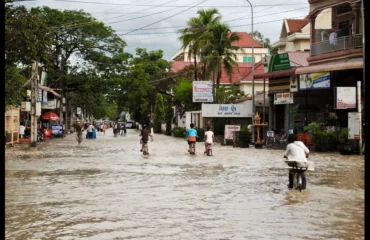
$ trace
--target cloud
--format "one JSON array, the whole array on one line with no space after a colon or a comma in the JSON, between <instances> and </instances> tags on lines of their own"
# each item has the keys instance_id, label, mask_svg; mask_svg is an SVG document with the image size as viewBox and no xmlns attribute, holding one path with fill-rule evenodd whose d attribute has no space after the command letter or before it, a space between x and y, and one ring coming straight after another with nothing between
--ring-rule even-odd
<instances>
[{"instance_id":1,"label":"cloud","mask_svg":"<svg viewBox=\"0 0 370 240\"><path fill-rule=\"evenodd\" d=\"M106 4L98 4L61 1L45 0L39 0L35 2L28 2L19 3L29 7L44 6L48 6L52 8L74 10L83 10L90 13L99 20L114 28L128 44L126 51L134 54L137 47L146 48L148 51L162 49L166 60L170 60L171 56L178 51L181 45L178 39L179 34L173 33L186 26L187 21L192 17L197 16L197 11L201 9L213 6L224 6L222 7L217 7L223 18L231 28L232 31L245 32L249 32L252 30L251 23L251 9L247 1L243 0L228 0L227 3L214 0L209 0L196 7L183 11L188 8L202 1L198 0L161 0L157 1L149 0L124 1L116 0L109 0L105 2L101 0L89 0L90 3L94 1ZM282 18L288 18L303 17L307 15L309 11L309 3L293 2L290 0L270 0L263 1L251 0L253 8L253 29L260 32L272 42L278 41L282 25ZM122 35L131 31L130 35ZM114 3L119 5L112 5Z\"/></svg>"}]
</instances>

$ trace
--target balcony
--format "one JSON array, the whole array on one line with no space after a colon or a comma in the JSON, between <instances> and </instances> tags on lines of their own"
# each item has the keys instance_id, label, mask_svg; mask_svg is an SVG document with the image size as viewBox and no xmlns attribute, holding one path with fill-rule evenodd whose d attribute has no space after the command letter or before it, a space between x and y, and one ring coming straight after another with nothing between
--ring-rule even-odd
<instances>
[{"instance_id":1,"label":"balcony","mask_svg":"<svg viewBox=\"0 0 370 240\"><path fill-rule=\"evenodd\" d=\"M354 49L361 48L363 47L363 43L362 34L356 34L352 36L347 36L336 38L332 40L325 41L314 43L311 46L311 56L314 56L322 54L334 52L344 50Z\"/></svg>"}]
</instances>

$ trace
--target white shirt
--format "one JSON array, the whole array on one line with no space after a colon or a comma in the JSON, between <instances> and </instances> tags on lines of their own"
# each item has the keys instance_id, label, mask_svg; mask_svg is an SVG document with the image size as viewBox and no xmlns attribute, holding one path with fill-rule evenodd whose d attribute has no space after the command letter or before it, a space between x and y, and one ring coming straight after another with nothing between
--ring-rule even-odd
<instances>
[{"instance_id":1,"label":"white shirt","mask_svg":"<svg viewBox=\"0 0 370 240\"><path fill-rule=\"evenodd\" d=\"M214 135L212 131L206 131L204 134L205 138L205 142L211 144L213 143L213 135Z\"/></svg>"},{"instance_id":2,"label":"white shirt","mask_svg":"<svg viewBox=\"0 0 370 240\"><path fill-rule=\"evenodd\" d=\"M94 129L93 125L89 125L87 129L88 132L92 132L93 128Z\"/></svg>"},{"instance_id":3,"label":"white shirt","mask_svg":"<svg viewBox=\"0 0 370 240\"><path fill-rule=\"evenodd\" d=\"M25 126L21 125L19 127L19 133L20 135L24 135L25 133Z\"/></svg>"},{"instance_id":4,"label":"white shirt","mask_svg":"<svg viewBox=\"0 0 370 240\"><path fill-rule=\"evenodd\" d=\"M309 152L308 148L306 147L302 141L295 141L295 142L288 144L286 150L284 154L285 157L286 155L288 160L297 161L301 161L305 162L307 161L306 156Z\"/></svg>"}]
</instances>

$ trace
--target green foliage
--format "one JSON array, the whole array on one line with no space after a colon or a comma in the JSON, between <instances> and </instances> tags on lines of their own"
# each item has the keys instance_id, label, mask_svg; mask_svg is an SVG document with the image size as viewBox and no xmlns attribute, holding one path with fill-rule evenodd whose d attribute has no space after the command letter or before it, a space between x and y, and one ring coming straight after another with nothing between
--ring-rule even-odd
<instances>
[{"instance_id":1,"label":"green foliage","mask_svg":"<svg viewBox=\"0 0 370 240\"><path fill-rule=\"evenodd\" d=\"M265 38L259 31L254 31L247 34L254 37L261 45L267 48L268 48L269 52L270 55L274 55L278 54L278 48L273 47L269 38Z\"/></svg>"},{"instance_id":2,"label":"green foliage","mask_svg":"<svg viewBox=\"0 0 370 240\"><path fill-rule=\"evenodd\" d=\"M349 145L347 144L351 145L355 142L354 141L353 139L348 139L348 128L341 128L338 135L338 142L343 145Z\"/></svg>"},{"instance_id":3,"label":"green foliage","mask_svg":"<svg viewBox=\"0 0 370 240\"><path fill-rule=\"evenodd\" d=\"M180 127L176 127L172 129L172 132L175 137L185 138L186 136L186 128Z\"/></svg>"},{"instance_id":4,"label":"green foliage","mask_svg":"<svg viewBox=\"0 0 370 240\"><path fill-rule=\"evenodd\" d=\"M7 107L11 105L15 105L16 102L21 102L26 96L26 90L23 86L26 82L27 81L26 77L20 74L20 69L16 67L12 66L13 67L9 67L5 68L5 106Z\"/></svg>"},{"instance_id":5,"label":"green foliage","mask_svg":"<svg viewBox=\"0 0 370 240\"><path fill-rule=\"evenodd\" d=\"M156 100L154 108L154 132L157 133L161 133L161 124L164 122L165 118L165 112L164 107L163 98L162 94L158 93L157 92L156 99Z\"/></svg>"},{"instance_id":6,"label":"green foliage","mask_svg":"<svg viewBox=\"0 0 370 240\"><path fill-rule=\"evenodd\" d=\"M227 104L232 103L237 100L243 98L247 97L250 94L245 94L244 91L240 90L240 88L236 86L232 86L231 88L227 88L227 89L223 86L222 86L216 90L216 102L220 104Z\"/></svg>"},{"instance_id":7,"label":"green foliage","mask_svg":"<svg viewBox=\"0 0 370 240\"><path fill-rule=\"evenodd\" d=\"M198 135L197 142L203 142L204 140L204 134L205 132L203 128L199 128L198 127L194 128L197 130Z\"/></svg>"},{"instance_id":8,"label":"green foliage","mask_svg":"<svg viewBox=\"0 0 370 240\"><path fill-rule=\"evenodd\" d=\"M249 147L250 142L251 138L251 134L246 126L244 127L242 127L239 134L239 138L240 146L243 147Z\"/></svg>"}]
</instances>

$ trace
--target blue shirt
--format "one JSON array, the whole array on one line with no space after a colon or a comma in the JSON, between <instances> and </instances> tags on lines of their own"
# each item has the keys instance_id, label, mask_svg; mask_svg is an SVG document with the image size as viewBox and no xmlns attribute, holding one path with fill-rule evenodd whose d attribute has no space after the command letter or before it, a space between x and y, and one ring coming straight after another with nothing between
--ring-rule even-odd
<instances>
[{"instance_id":1,"label":"blue shirt","mask_svg":"<svg viewBox=\"0 0 370 240\"><path fill-rule=\"evenodd\" d=\"M186 137L187 138L191 136L199 137L198 136L197 131L193 128L191 128L187 130Z\"/></svg>"}]
</instances>

